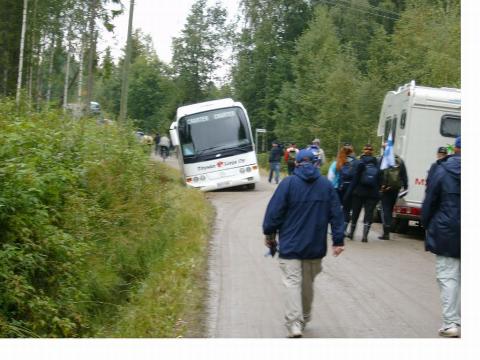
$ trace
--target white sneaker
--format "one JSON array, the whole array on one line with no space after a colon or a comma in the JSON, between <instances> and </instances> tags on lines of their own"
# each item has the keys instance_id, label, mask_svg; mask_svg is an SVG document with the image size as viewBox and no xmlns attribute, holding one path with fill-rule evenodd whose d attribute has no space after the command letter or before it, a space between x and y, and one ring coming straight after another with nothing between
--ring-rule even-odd
<instances>
[{"instance_id":1,"label":"white sneaker","mask_svg":"<svg viewBox=\"0 0 480 360\"><path fill-rule=\"evenodd\" d=\"M303 322L301 324L301 330L303 331L305 328L307 324L307 323L311 321L311 314L304 314L303 318Z\"/></svg>"},{"instance_id":2,"label":"white sneaker","mask_svg":"<svg viewBox=\"0 0 480 360\"><path fill-rule=\"evenodd\" d=\"M459 325L455 324L454 324L447 327L443 327L438 330L438 332L439 336L446 337L460 337L461 333L461 328Z\"/></svg>"},{"instance_id":3,"label":"white sneaker","mask_svg":"<svg viewBox=\"0 0 480 360\"><path fill-rule=\"evenodd\" d=\"M303 334L302 335L302 330L300 325L296 322L295 321L288 329L288 337L291 338L301 338Z\"/></svg>"}]
</instances>

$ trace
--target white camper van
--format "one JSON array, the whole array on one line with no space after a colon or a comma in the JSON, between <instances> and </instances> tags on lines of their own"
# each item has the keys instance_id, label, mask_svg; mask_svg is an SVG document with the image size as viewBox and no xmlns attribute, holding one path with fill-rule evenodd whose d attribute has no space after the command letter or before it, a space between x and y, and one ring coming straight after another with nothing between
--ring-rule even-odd
<instances>
[{"instance_id":1,"label":"white camper van","mask_svg":"<svg viewBox=\"0 0 480 360\"><path fill-rule=\"evenodd\" d=\"M438 147L452 145L460 134L461 124L461 93L459 89L447 88L434 88L418 86L413 82L400 87L397 91L390 91L386 94L381 111L377 133L385 142L392 131L394 146L394 153L402 158L405 163L409 180L408 194L398 200L394 208L392 230L398 232L406 232L410 221L420 222L421 206L424 198L427 173L431 165L436 159L436 154Z\"/></svg>"},{"instance_id":2,"label":"white camper van","mask_svg":"<svg viewBox=\"0 0 480 360\"><path fill-rule=\"evenodd\" d=\"M260 180L259 171L250 124L247 113L242 104L228 98L179 107L175 119L170 128L170 135L173 145L177 147L179 163L186 185L203 191L207 191L243 185L250 189L254 189L256 183Z\"/></svg>"}]
</instances>

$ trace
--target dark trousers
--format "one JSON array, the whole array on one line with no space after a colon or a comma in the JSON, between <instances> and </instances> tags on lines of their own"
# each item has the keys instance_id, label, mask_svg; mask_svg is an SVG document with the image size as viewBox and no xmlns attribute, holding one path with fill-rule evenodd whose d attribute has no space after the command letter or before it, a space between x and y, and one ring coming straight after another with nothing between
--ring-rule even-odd
<instances>
[{"instance_id":1,"label":"dark trousers","mask_svg":"<svg viewBox=\"0 0 480 360\"><path fill-rule=\"evenodd\" d=\"M363 223L370 225L373 219L373 212L376 204L378 200L377 198L366 197L362 197L354 195L352 197L352 225L356 225L361 211L362 207L364 208L364 216Z\"/></svg>"},{"instance_id":2,"label":"dark trousers","mask_svg":"<svg viewBox=\"0 0 480 360\"><path fill-rule=\"evenodd\" d=\"M393 209L396 202L399 191L398 190L394 190L392 191L382 192L381 195L382 212L383 214L382 223L383 221L384 226L391 226Z\"/></svg>"},{"instance_id":3,"label":"dark trousers","mask_svg":"<svg viewBox=\"0 0 480 360\"><path fill-rule=\"evenodd\" d=\"M341 189L337 189L337 190L340 200L342 204L342 208L344 217L344 221L345 223L349 223L351 219L352 201L352 196L347 199L345 199L345 195L348 189L348 187L344 187Z\"/></svg>"}]
</instances>

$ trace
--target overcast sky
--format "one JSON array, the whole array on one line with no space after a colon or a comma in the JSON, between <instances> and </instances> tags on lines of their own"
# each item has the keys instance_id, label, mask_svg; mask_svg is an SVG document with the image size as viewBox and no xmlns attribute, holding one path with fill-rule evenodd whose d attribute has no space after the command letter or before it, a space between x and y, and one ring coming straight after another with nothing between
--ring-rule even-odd
<instances>
[{"instance_id":1,"label":"overcast sky","mask_svg":"<svg viewBox=\"0 0 480 360\"><path fill-rule=\"evenodd\" d=\"M178 37L184 26L194 0L135 0L135 5L133 21L133 29L140 28L143 32L152 36L154 46L160 59L165 62L170 62L172 54L171 49L172 37ZM130 0L122 0L125 7L125 13L114 21L115 26L114 35L103 32L102 37L98 44L98 48L101 52L109 45L112 49L112 54L116 59L120 55L121 49L125 44L128 27L128 15ZM240 0L218 0L227 11L230 19L238 12L238 7ZM212 5L217 1L209 0L208 3ZM102 54L99 58L103 58Z\"/></svg>"}]
</instances>

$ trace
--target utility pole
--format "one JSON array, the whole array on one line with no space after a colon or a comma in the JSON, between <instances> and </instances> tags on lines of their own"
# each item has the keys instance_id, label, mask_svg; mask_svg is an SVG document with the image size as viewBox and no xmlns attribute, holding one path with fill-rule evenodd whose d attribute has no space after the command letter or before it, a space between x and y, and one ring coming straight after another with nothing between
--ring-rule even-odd
<instances>
[{"instance_id":1,"label":"utility pole","mask_svg":"<svg viewBox=\"0 0 480 360\"><path fill-rule=\"evenodd\" d=\"M129 20L127 37L127 41L126 52L123 67L122 81L121 96L119 122L125 122L126 118L127 111L128 91L128 77L129 69L131 54L131 45L132 25L134 5L134 0L130 0Z\"/></svg>"},{"instance_id":2,"label":"utility pole","mask_svg":"<svg viewBox=\"0 0 480 360\"><path fill-rule=\"evenodd\" d=\"M17 109L19 106L20 100L20 96L22 81L23 62L24 56L25 35L27 23L27 12L28 0L24 0L23 11L22 27L21 32L20 53L19 57L18 76L17 80L16 103Z\"/></svg>"}]
</instances>

